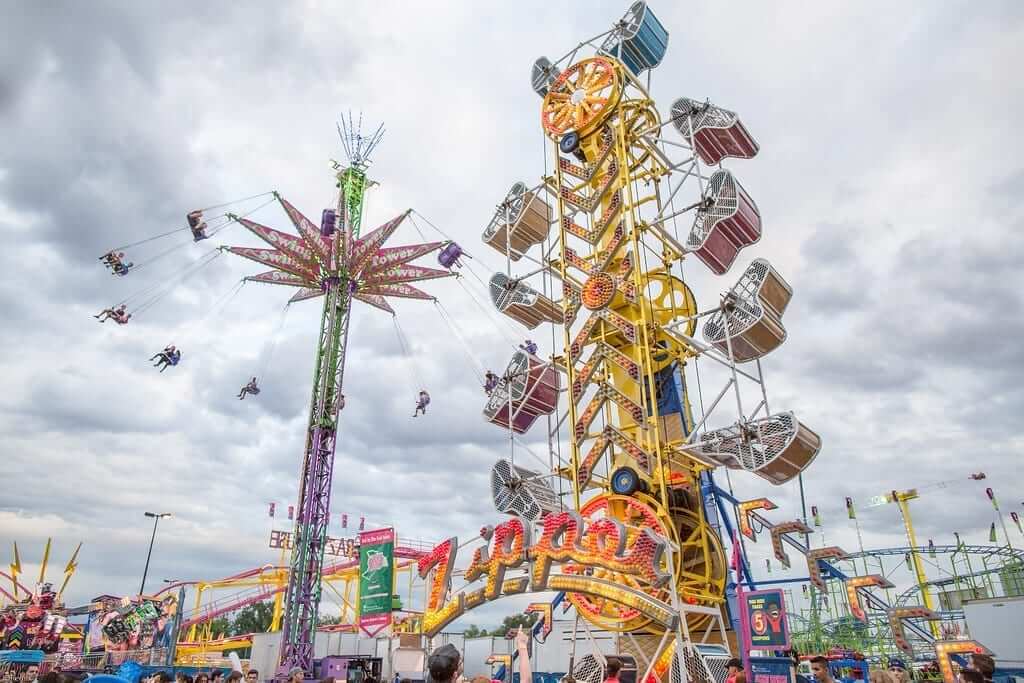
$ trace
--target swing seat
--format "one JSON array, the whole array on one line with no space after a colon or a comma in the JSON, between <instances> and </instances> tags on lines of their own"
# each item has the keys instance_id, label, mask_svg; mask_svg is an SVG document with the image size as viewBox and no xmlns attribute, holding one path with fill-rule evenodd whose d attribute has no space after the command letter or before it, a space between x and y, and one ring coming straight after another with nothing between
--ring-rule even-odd
<instances>
[{"instance_id":1,"label":"swing seat","mask_svg":"<svg viewBox=\"0 0 1024 683\"><path fill-rule=\"evenodd\" d=\"M560 306L524 283L513 279L504 273L495 273L489 280L489 290L492 301L499 312L503 313L530 329L534 329L542 322L563 323L563 314Z\"/></svg>"},{"instance_id":2,"label":"swing seat","mask_svg":"<svg viewBox=\"0 0 1024 683\"><path fill-rule=\"evenodd\" d=\"M620 60L635 76L660 64L666 52L669 34L667 30L650 9L645 2L640 1L633 4L619 23L618 28L607 37L598 51L599 53Z\"/></svg>"},{"instance_id":3,"label":"swing seat","mask_svg":"<svg viewBox=\"0 0 1024 683\"><path fill-rule=\"evenodd\" d=\"M443 267L448 268L459 265L458 261L464 254L462 248L455 242L450 242L438 255L438 261Z\"/></svg>"},{"instance_id":4,"label":"swing seat","mask_svg":"<svg viewBox=\"0 0 1024 683\"><path fill-rule=\"evenodd\" d=\"M705 433L700 436L699 455L730 468L749 471L777 485L788 482L808 467L821 449L821 437L798 420L791 411Z\"/></svg>"},{"instance_id":5,"label":"swing seat","mask_svg":"<svg viewBox=\"0 0 1024 683\"><path fill-rule=\"evenodd\" d=\"M703 328L704 338L722 353L728 357L730 343L734 359L741 363L761 358L780 346L787 336L781 317L792 296L792 289L766 259L757 258L753 261L726 297L726 311L720 310L707 320Z\"/></svg>"},{"instance_id":6,"label":"swing seat","mask_svg":"<svg viewBox=\"0 0 1024 683\"><path fill-rule=\"evenodd\" d=\"M761 217L754 201L728 170L717 170L710 178L706 198L711 205L698 209L694 224L687 239L686 248L692 252L714 272L719 275L725 274L735 259L739 250L758 241L761 235Z\"/></svg>"},{"instance_id":7,"label":"swing seat","mask_svg":"<svg viewBox=\"0 0 1024 683\"><path fill-rule=\"evenodd\" d=\"M333 209L324 209L322 213L321 225L320 232L323 237L329 237L334 233L337 221L336 211Z\"/></svg>"},{"instance_id":8,"label":"swing seat","mask_svg":"<svg viewBox=\"0 0 1024 683\"><path fill-rule=\"evenodd\" d=\"M187 213L187 222L190 229L194 230L199 227L202 223L202 219L203 213L200 209Z\"/></svg>"},{"instance_id":9,"label":"swing seat","mask_svg":"<svg viewBox=\"0 0 1024 683\"><path fill-rule=\"evenodd\" d=\"M504 200L497 208L488 226L482 234L483 241L503 255L507 255L511 260L516 261L533 246L542 242L548 236L550 225L549 218L551 211L547 203L537 194L528 190L524 183L518 182L511 187Z\"/></svg>"},{"instance_id":10,"label":"swing seat","mask_svg":"<svg viewBox=\"0 0 1024 683\"><path fill-rule=\"evenodd\" d=\"M560 69L552 64L550 60L545 56L541 56L533 64L531 75L531 88L542 98L546 96L552 83L558 78L561 73Z\"/></svg>"},{"instance_id":11,"label":"swing seat","mask_svg":"<svg viewBox=\"0 0 1024 683\"><path fill-rule=\"evenodd\" d=\"M755 156L759 150L759 145L752 137L738 117L736 113L708 103L701 103L688 98L680 98L672 105L671 114L673 126L692 146L705 164L716 165L725 157L749 159Z\"/></svg>"},{"instance_id":12,"label":"swing seat","mask_svg":"<svg viewBox=\"0 0 1024 683\"><path fill-rule=\"evenodd\" d=\"M521 350L515 352L506 370L505 375L492 392L484 409L484 416L490 422L506 429L511 428L517 433L526 433L539 416L553 413L557 407L560 385L560 379L557 370L537 357Z\"/></svg>"}]
</instances>

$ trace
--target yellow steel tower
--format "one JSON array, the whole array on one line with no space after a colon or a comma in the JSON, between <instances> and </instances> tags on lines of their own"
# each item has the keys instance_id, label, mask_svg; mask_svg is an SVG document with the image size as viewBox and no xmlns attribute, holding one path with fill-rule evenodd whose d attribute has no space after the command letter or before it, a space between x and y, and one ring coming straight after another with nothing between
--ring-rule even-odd
<instances>
[{"instance_id":1,"label":"yellow steel tower","mask_svg":"<svg viewBox=\"0 0 1024 683\"><path fill-rule=\"evenodd\" d=\"M555 360L568 376L571 455L564 477L573 483L575 506L585 518L615 517L636 533L647 527L678 545L673 570L678 594L691 604L719 605L724 593L725 557L718 537L705 520L698 477L705 465L680 448L693 424L684 390L680 412L659 415L659 400L682 380L682 367L694 351L684 338L666 327L689 317L683 333L694 334L696 306L688 286L670 271L683 256L683 247L658 224L644 220L661 209L657 181L670 172L669 163L656 144L662 122L651 98L632 73L613 57L597 56L572 64L551 86L543 102L542 124L556 149L557 165L545 182L556 200L561 247L547 265L562 281L565 353ZM603 628L621 631L641 630L650 622L630 608L576 594L568 597L583 617ZM689 628L698 627L708 617L694 614Z\"/></svg>"}]
</instances>

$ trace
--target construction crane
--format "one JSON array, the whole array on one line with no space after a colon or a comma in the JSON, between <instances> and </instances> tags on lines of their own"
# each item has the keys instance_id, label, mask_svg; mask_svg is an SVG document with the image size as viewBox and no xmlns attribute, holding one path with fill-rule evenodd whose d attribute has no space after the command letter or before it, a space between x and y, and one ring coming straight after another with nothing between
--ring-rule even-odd
<instances>
[{"instance_id":1,"label":"construction crane","mask_svg":"<svg viewBox=\"0 0 1024 683\"><path fill-rule=\"evenodd\" d=\"M928 581L923 564L919 556L918 547L910 510L909 502L925 493L963 483L964 479L954 479L928 484L923 486L902 491L893 490L886 494L872 497L869 501L868 508L876 507L891 503L896 503L900 510L911 553L912 563L921 595L923 605L930 610L934 610L934 603L928 590ZM966 480L973 481L980 481L986 479L985 472L977 472L969 475ZM929 622L933 632L938 637L937 626L934 622Z\"/></svg>"}]
</instances>

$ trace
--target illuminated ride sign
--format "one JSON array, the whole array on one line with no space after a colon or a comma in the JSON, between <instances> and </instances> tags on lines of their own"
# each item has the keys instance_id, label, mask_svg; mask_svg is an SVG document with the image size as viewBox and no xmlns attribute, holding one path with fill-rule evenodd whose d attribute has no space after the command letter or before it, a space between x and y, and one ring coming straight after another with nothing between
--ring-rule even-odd
<instances>
[{"instance_id":1,"label":"illuminated ride sign","mask_svg":"<svg viewBox=\"0 0 1024 683\"><path fill-rule=\"evenodd\" d=\"M495 526L484 527L479 535L488 543L476 549L464 576L468 584L485 578L483 587L448 596L449 582L454 572L458 543L456 536L447 539L418 561L419 576L425 579L433 573L423 619L423 634L432 636L470 609L503 596L542 591L562 591L604 598L635 609L668 629L675 628L679 616L668 604L638 589L582 573L588 567L600 568L616 574L634 577L639 584L653 588L664 586L671 579L664 562L668 541L648 529L630 533L622 523L612 518L599 519L588 524L574 511L547 515L540 523L540 537L533 543L530 524L517 517ZM528 575L506 578L507 570L525 566ZM570 573L552 573L555 564L571 564Z\"/></svg>"}]
</instances>

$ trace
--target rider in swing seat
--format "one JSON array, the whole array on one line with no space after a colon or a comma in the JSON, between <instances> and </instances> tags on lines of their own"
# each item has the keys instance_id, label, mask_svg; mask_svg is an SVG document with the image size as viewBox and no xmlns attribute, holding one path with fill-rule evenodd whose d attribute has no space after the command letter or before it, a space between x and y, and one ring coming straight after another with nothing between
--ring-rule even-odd
<instances>
[{"instance_id":1,"label":"rider in swing seat","mask_svg":"<svg viewBox=\"0 0 1024 683\"><path fill-rule=\"evenodd\" d=\"M430 402L430 397L427 391L424 389L419 392L415 411L413 417L417 417L421 413L425 415L427 406Z\"/></svg>"}]
</instances>

